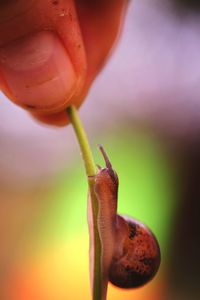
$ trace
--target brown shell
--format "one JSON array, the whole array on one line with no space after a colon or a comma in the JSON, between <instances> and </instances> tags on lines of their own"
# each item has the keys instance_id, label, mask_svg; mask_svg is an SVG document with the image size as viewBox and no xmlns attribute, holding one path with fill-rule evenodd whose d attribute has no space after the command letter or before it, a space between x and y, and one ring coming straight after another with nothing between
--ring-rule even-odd
<instances>
[{"instance_id":1,"label":"brown shell","mask_svg":"<svg viewBox=\"0 0 200 300\"><path fill-rule=\"evenodd\" d=\"M128 226L127 227L127 232L126 236L123 241L119 241L116 246L115 252L109 274L109 279L111 283L121 288L133 288L138 287L143 285L152 279L155 275L159 267L161 258L160 253L160 249L157 241L155 237L151 231L147 227L141 223L131 218L123 217L124 220ZM118 216L121 220L122 216Z\"/></svg>"}]
</instances>

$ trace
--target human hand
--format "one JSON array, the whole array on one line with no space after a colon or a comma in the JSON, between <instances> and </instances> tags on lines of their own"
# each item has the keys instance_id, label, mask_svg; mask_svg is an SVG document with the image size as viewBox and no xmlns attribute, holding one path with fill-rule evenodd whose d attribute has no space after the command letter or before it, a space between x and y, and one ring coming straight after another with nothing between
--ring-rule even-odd
<instances>
[{"instance_id":1,"label":"human hand","mask_svg":"<svg viewBox=\"0 0 200 300\"><path fill-rule=\"evenodd\" d=\"M43 122L60 126L67 124L67 115L65 111L66 107L72 104L79 107L83 101L92 82L102 66L117 36L121 19L128 0L28 0L20 0L16 1L10 0L2 0L0 3L0 88L13 102L30 111L33 116Z\"/></svg>"}]
</instances>

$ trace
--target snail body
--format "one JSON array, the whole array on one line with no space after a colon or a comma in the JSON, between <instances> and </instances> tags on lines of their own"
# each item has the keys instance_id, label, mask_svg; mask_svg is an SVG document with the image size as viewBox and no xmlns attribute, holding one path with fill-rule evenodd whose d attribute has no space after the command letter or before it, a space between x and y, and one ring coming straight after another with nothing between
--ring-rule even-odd
<instances>
[{"instance_id":1,"label":"snail body","mask_svg":"<svg viewBox=\"0 0 200 300\"><path fill-rule=\"evenodd\" d=\"M122 288L134 288L142 286L154 277L160 265L160 250L159 245L154 235L147 226L136 220L135 219L117 214L118 184L118 178L117 174L112 168L112 166L102 146L99 146L101 152L105 160L106 165L105 169L100 167L95 177L94 191L98 201L98 229L102 245L101 262L102 277L103 287L102 285L103 294L106 294L108 280L109 281L116 286Z\"/></svg>"}]
</instances>

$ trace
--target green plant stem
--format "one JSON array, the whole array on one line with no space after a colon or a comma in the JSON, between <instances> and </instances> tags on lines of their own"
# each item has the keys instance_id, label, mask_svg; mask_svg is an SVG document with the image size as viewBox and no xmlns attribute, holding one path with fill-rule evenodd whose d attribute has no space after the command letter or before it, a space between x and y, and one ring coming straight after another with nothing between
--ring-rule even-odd
<instances>
[{"instance_id":1,"label":"green plant stem","mask_svg":"<svg viewBox=\"0 0 200 300\"><path fill-rule=\"evenodd\" d=\"M87 136L85 132L84 128L77 111L74 106L67 107L67 112L72 125L76 134L77 139L81 150L82 156L85 166L86 174L88 178L88 183L91 200L92 213L93 221L94 243L94 264L93 268L94 270L93 279L94 277L92 290L93 294L93 300L102 300L101 277L101 243L97 224L98 210L98 204L94 190L94 180L93 176L95 176L96 172L96 168L93 157L88 140Z\"/></svg>"}]
</instances>

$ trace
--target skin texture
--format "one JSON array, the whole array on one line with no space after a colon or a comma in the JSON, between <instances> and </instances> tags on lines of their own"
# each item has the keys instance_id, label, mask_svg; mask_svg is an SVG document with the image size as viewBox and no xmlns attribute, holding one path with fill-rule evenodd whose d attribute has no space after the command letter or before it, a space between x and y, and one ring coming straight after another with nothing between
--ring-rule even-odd
<instances>
[{"instance_id":1,"label":"skin texture","mask_svg":"<svg viewBox=\"0 0 200 300\"><path fill-rule=\"evenodd\" d=\"M33 116L43 122L60 126L64 125L68 122L65 110L66 107L72 104L79 108L84 99L92 82L102 67L117 37L127 2L126 0L92 0L32 0L28 1L24 0L13 1L0 1L0 88L12 101L31 112Z\"/></svg>"}]
</instances>

